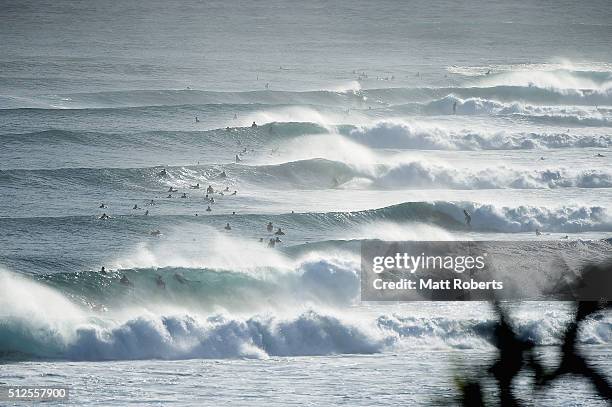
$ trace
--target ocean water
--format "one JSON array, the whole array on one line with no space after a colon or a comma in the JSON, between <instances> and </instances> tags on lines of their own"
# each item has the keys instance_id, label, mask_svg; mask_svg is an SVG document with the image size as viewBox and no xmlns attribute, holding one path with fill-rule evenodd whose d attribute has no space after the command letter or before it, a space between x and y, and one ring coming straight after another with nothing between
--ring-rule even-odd
<instances>
[{"instance_id":1,"label":"ocean water","mask_svg":"<svg viewBox=\"0 0 612 407\"><path fill-rule=\"evenodd\" d=\"M392 1L285 2L281 1L90 2L4 0L0 10L0 385L62 385L71 387L70 405L418 405L451 403L457 392L455 379L494 360L492 338L495 314L486 303L364 303L359 300L359 249L361 240L561 240L609 257L612 232L612 4L607 1L508 2ZM555 350L574 309L568 303L530 302L509 305L517 334L538 344L538 352L552 367L559 358ZM542 405L606 405L586 382L568 376L543 393L531 394L532 377L525 373L515 382L516 397ZM604 313L584 323L578 340L592 364L611 377L612 317ZM268 248L267 222L286 232L275 248ZM464 226L463 209L472 213L471 229ZM215 188L213 204L206 199L207 186Z\"/></svg>"}]
</instances>

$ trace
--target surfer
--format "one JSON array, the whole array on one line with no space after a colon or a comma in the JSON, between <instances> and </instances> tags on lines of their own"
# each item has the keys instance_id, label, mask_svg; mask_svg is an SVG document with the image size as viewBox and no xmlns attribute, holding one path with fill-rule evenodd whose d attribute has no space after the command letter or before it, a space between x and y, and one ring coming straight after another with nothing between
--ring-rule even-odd
<instances>
[{"instance_id":1,"label":"surfer","mask_svg":"<svg viewBox=\"0 0 612 407\"><path fill-rule=\"evenodd\" d=\"M453 114L456 114L457 101L456 103L456 100L453 104Z\"/></svg>"},{"instance_id":2,"label":"surfer","mask_svg":"<svg viewBox=\"0 0 612 407\"><path fill-rule=\"evenodd\" d=\"M171 186L167 192L172 192L170 193L174 192L178 192L178 189L175 189Z\"/></svg>"},{"instance_id":3,"label":"surfer","mask_svg":"<svg viewBox=\"0 0 612 407\"><path fill-rule=\"evenodd\" d=\"M536 236L541 236L542 234L539 229L536 228L535 232Z\"/></svg>"},{"instance_id":4,"label":"surfer","mask_svg":"<svg viewBox=\"0 0 612 407\"><path fill-rule=\"evenodd\" d=\"M276 242L274 243L282 243L282 242L278 236L277 236L274 241Z\"/></svg>"},{"instance_id":5,"label":"surfer","mask_svg":"<svg viewBox=\"0 0 612 407\"><path fill-rule=\"evenodd\" d=\"M241 159L240 159L238 154L236 154L235 157L235 162L237 163L241 162Z\"/></svg>"},{"instance_id":6,"label":"surfer","mask_svg":"<svg viewBox=\"0 0 612 407\"><path fill-rule=\"evenodd\" d=\"M214 193L214 190L212 186L210 184L207 189L207 194L211 194Z\"/></svg>"},{"instance_id":7,"label":"surfer","mask_svg":"<svg viewBox=\"0 0 612 407\"><path fill-rule=\"evenodd\" d=\"M185 194L184 192L181 196L181 198L187 198L186 192Z\"/></svg>"},{"instance_id":8,"label":"surfer","mask_svg":"<svg viewBox=\"0 0 612 407\"><path fill-rule=\"evenodd\" d=\"M100 273L103 274L107 274L107 273L104 266L102 266L100 270Z\"/></svg>"},{"instance_id":9,"label":"surfer","mask_svg":"<svg viewBox=\"0 0 612 407\"><path fill-rule=\"evenodd\" d=\"M273 232L273 226L272 222L269 222L266 227L266 228L269 233Z\"/></svg>"},{"instance_id":10,"label":"surfer","mask_svg":"<svg viewBox=\"0 0 612 407\"><path fill-rule=\"evenodd\" d=\"M212 205L213 204L215 203L214 197L211 197L209 201Z\"/></svg>"},{"instance_id":11,"label":"surfer","mask_svg":"<svg viewBox=\"0 0 612 407\"><path fill-rule=\"evenodd\" d=\"M257 128L257 125L255 121L254 120L251 126L253 128Z\"/></svg>"},{"instance_id":12,"label":"surfer","mask_svg":"<svg viewBox=\"0 0 612 407\"><path fill-rule=\"evenodd\" d=\"M285 234L280 227L279 227L277 231L276 230L275 235L285 235Z\"/></svg>"},{"instance_id":13,"label":"surfer","mask_svg":"<svg viewBox=\"0 0 612 407\"><path fill-rule=\"evenodd\" d=\"M195 117L195 123L199 123L200 121L198 117L196 115Z\"/></svg>"},{"instance_id":14,"label":"surfer","mask_svg":"<svg viewBox=\"0 0 612 407\"><path fill-rule=\"evenodd\" d=\"M224 172L226 171L222 171L221 175L220 173L220 178L226 178L227 176L228 175Z\"/></svg>"},{"instance_id":15,"label":"surfer","mask_svg":"<svg viewBox=\"0 0 612 407\"><path fill-rule=\"evenodd\" d=\"M107 207L104 203L101 203L99 207L99 208L103 209Z\"/></svg>"},{"instance_id":16,"label":"surfer","mask_svg":"<svg viewBox=\"0 0 612 407\"><path fill-rule=\"evenodd\" d=\"M598 153L597 152L596 157L602 158L600 157L604 157L606 156L600 153Z\"/></svg>"},{"instance_id":17,"label":"surfer","mask_svg":"<svg viewBox=\"0 0 612 407\"><path fill-rule=\"evenodd\" d=\"M230 195L234 196L232 195L237 195L237 190L233 190L235 191Z\"/></svg>"},{"instance_id":18,"label":"surfer","mask_svg":"<svg viewBox=\"0 0 612 407\"><path fill-rule=\"evenodd\" d=\"M155 204L154 200L152 198L151 201L149 203L150 206L154 206Z\"/></svg>"},{"instance_id":19,"label":"surfer","mask_svg":"<svg viewBox=\"0 0 612 407\"><path fill-rule=\"evenodd\" d=\"M268 247L270 248L274 248L275 246L275 240L274 238L270 238L268 243Z\"/></svg>"},{"instance_id":20,"label":"surfer","mask_svg":"<svg viewBox=\"0 0 612 407\"><path fill-rule=\"evenodd\" d=\"M224 228L226 230L231 230L231 227L229 223L228 222Z\"/></svg>"},{"instance_id":21,"label":"surfer","mask_svg":"<svg viewBox=\"0 0 612 407\"><path fill-rule=\"evenodd\" d=\"M135 210L136 210L140 209L136 203L132 209Z\"/></svg>"},{"instance_id":22,"label":"surfer","mask_svg":"<svg viewBox=\"0 0 612 407\"><path fill-rule=\"evenodd\" d=\"M162 169L157 175L160 177L164 177L168 175L168 174L166 170L167 169Z\"/></svg>"},{"instance_id":23,"label":"surfer","mask_svg":"<svg viewBox=\"0 0 612 407\"><path fill-rule=\"evenodd\" d=\"M156 236L156 237L161 235L161 234L160 230L156 229L157 230L152 230L150 233L151 236Z\"/></svg>"},{"instance_id":24,"label":"surfer","mask_svg":"<svg viewBox=\"0 0 612 407\"><path fill-rule=\"evenodd\" d=\"M465 222L468 227L472 226L471 225L471 216L468 211L464 209L463 211L465 219Z\"/></svg>"},{"instance_id":25,"label":"surfer","mask_svg":"<svg viewBox=\"0 0 612 407\"><path fill-rule=\"evenodd\" d=\"M133 284L124 273L119 281L120 281L120 283L126 286L128 286L132 287L133 285Z\"/></svg>"},{"instance_id":26,"label":"surfer","mask_svg":"<svg viewBox=\"0 0 612 407\"><path fill-rule=\"evenodd\" d=\"M146 210L144 214L144 216L148 216L149 214L149 210Z\"/></svg>"},{"instance_id":27,"label":"surfer","mask_svg":"<svg viewBox=\"0 0 612 407\"><path fill-rule=\"evenodd\" d=\"M171 194L167 194L169 195L165 198L172 198L172 195Z\"/></svg>"},{"instance_id":28,"label":"surfer","mask_svg":"<svg viewBox=\"0 0 612 407\"><path fill-rule=\"evenodd\" d=\"M110 216L105 213L104 213L98 218L101 220L106 220L111 218Z\"/></svg>"},{"instance_id":29,"label":"surfer","mask_svg":"<svg viewBox=\"0 0 612 407\"><path fill-rule=\"evenodd\" d=\"M158 288L165 289L166 287L166 285L163 279L160 275L156 275L156 284Z\"/></svg>"},{"instance_id":30,"label":"surfer","mask_svg":"<svg viewBox=\"0 0 612 407\"><path fill-rule=\"evenodd\" d=\"M192 189L200 189L200 184L198 183L194 185L191 185L190 188Z\"/></svg>"},{"instance_id":31,"label":"surfer","mask_svg":"<svg viewBox=\"0 0 612 407\"><path fill-rule=\"evenodd\" d=\"M226 192L229 192L230 191L229 186L225 186L227 187L223 190Z\"/></svg>"},{"instance_id":32,"label":"surfer","mask_svg":"<svg viewBox=\"0 0 612 407\"><path fill-rule=\"evenodd\" d=\"M206 212L211 212L212 210L210 206L207 206Z\"/></svg>"}]
</instances>

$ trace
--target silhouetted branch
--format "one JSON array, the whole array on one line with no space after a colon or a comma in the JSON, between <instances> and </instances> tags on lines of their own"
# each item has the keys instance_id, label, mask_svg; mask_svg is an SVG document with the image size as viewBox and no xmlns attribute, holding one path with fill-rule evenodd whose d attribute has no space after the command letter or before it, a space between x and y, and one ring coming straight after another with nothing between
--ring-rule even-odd
<instances>
[{"instance_id":1,"label":"silhouetted branch","mask_svg":"<svg viewBox=\"0 0 612 407\"><path fill-rule=\"evenodd\" d=\"M499 351L499 356L488 371L496 380L499 391L500 406L516 407L521 405L512 392L512 381L526 367L534 373L538 387L548 386L553 381L566 374L580 375L588 379L593 385L598 395L607 400L612 400L612 386L607 378L588 363L581 353L578 344L580 324L597 312L612 308L609 293L612 286L612 270L611 263L599 266L591 265L584 268L579 278L568 288L573 298L599 298L601 301L576 301L576 311L573 321L567 325L560 349L562 354L561 362L556 369L548 374L533 354L534 343L518 337L512 328L508 315L499 303L494 303L494 307L499 319L495 326L493 340ZM462 406L485 406L482 386L479 380L463 381L460 388Z\"/></svg>"}]
</instances>

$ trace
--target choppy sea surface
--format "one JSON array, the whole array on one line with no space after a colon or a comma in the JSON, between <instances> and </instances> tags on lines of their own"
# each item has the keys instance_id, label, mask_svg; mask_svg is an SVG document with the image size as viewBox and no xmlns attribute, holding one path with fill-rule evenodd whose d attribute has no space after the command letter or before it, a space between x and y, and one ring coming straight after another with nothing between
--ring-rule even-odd
<instances>
[{"instance_id":1,"label":"choppy sea surface","mask_svg":"<svg viewBox=\"0 0 612 407\"><path fill-rule=\"evenodd\" d=\"M610 253L612 186L612 5L606 1L541 3L521 2L338 2L224 1L75 3L67 1L8 1L0 6L0 385L69 385L72 405L150 404L155 405L413 405L445 403L456 395L455 377L485 365L496 357L492 339L495 314L485 303L361 303L359 291L359 247L361 240L559 240L604 257ZM533 341L551 366L573 308L565 302L512 303L510 311L518 336ZM515 385L518 398L541 405L605 405L587 383L567 377L537 396L530 393L532 377L525 373ZM612 317L603 314L584 323L579 338L581 348L601 371L611 375ZM279 227L285 232L273 249L267 245ZM464 225L464 209L472 215L471 227Z\"/></svg>"}]
</instances>

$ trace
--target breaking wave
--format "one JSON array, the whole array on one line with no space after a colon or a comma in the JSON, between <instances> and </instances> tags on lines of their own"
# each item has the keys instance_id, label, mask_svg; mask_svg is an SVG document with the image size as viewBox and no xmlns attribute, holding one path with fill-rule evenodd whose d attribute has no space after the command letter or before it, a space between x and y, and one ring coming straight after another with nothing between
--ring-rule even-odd
<instances>
[{"instance_id":1,"label":"breaking wave","mask_svg":"<svg viewBox=\"0 0 612 407\"><path fill-rule=\"evenodd\" d=\"M123 108L153 106L165 107L187 105L247 105L251 104L270 105L309 105L360 108L367 108L371 103L387 106L442 98L447 95L454 94L462 98L493 98L503 101L520 101L543 104L607 105L612 101L612 80L609 72L572 72L559 70L555 72L506 72L490 75L483 75L463 86L443 87L361 89L359 83L353 82L333 90L301 91L282 91L276 90L233 92L222 92L190 89L130 90L77 93L31 97L0 96L0 109L34 108L51 109L86 109Z\"/></svg>"},{"instance_id":2,"label":"breaking wave","mask_svg":"<svg viewBox=\"0 0 612 407\"><path fill-rule=\"evenodd\" d=\"M211 215L196 218L192 215L160 215L153 217L127 215L117 217L122 225L137 230L154 225L168 227L187 220L191 222L204 223L210 220L220 224L231 221L233 225L243 225L247 228L256 228L268 221L302 230L314 230L327 229L331 235L335 230L351 234L351 228L371 226L378 222L389 222L399 225L410 223L430 224L449 230L465 230L463 209L467 209L472 215L471 230L513 233L522 232L532 232L537 229L549 232L568 232L607 231L612 230L612 219L606 208L599 206L568 206L550 207L523 205L519 206L504 206L466 202L433 201L435 202L408 202L376 209L345 212L318 212L277 214ZM40 231L47 227L56 230L77 228L86 230L99 220L93 216L72 216L68 217L0 218L0 223L11 228L33 229L37 224ZM366 238L389 238L364 234ZM402 231L404 237L409 235L406 231ZM412 224L408 229L416 227Z\"/></svg>"},{"instance_id":3,"label":"breaking wave","mask_svg":"<svg viewBox=\"0 0 612 407\"><path fill-rule=\"evenodd\" d=\"M416 123L382 121L366 126L338 126L332 130L352 140L373 148L449 150L503 150L559 148L585 148L592 147L607 148L612 147L612 134L583 134L575 132L525 133L510 133L503 131L492 133L485 133L466 129L456 130ZM202 131L158 131L124 134L59 130L51 130L19 134L5 134L0 137L5 146L16 147L20 146L24 147L58 145L102 146L113 149L122 148L126 146L139 146L163 147L184 146L186 142L193 147L202 146L209 149L216 146L236 148L236 139L251 146L264 146L306 135L325 135L330 130L316 123L300 122L277 123L273 121L254 130L250 128L233 128L230 133L225 129Z\"/></svg>"},{"instance_id":4,"label":"breaking wave","mask_svg":"<svg viewBox=\"0 0 612 407\"><path fill-rule=\"evenodd\" d=\"M495 100L474 97L463 99L451 94L443 98L428 103L419 109L428 114L441 115L455 114L460 115L492 115L515 116L538 120L543 120L559 124L571 123L586 126L608 126L612 124L610 113L607 109L601 109L595 106L558 106L536 105L516 101L509 103ZM407 111L414 110L413 105L406 105Z\"/></svg>"},{"instance_id":5,"label":"breaking wave","mask_svg":"<svg viewBox=\"0 0 612 407\"><path fill-rule=\"evenodd\" d=\"M406 316L396 313L366 316L357 310L349 311L308 309L280 312L264 312L249 316L225 312L206 315L179 311L158 313L150 310L123 310L117 313L105 313L95 312L66 297L61 291L38 282L3 271L0 275L2 280L0 302L3 312L0 316L0 356L29 359L33 358L75 360L185 359L192 358L265 358L273 356L297 356L343 354L369 354L411 347L461 349L491 347L494 324L492 317L485 310L480 318L425 317ZM543 315L519 318L516 328L521 337L530 339L540 345L559 344L568 317L562 312L549 311ZM589 320L582 329L580 341L591 344L608 344L612 339L611 321L605 317Z\"/></svg>"},{"instance_id":6,"label":"breaking wave","mask_svg":"<svg viewBox=\"0 0 612 407\"><path fill-rule=\"evenodd\" d=\"M556 133L509 133L502 131L491 134L484 134L480 132L467 130L453 131L443 128L406 123L380 122L371 126L347 127L339 131L353 140L374 148L392 148L430 150L506 150L556 148L579 148L596 147L607 148L612 147L612 135L575 134L566 132Z\"/></svg>"},{"instance_id":7,"label":"breaking wave","mask_svg":"<svg viewBox=\"0 0 612 407\"><path fill-rule=\"evenodd\" d=\"M565 68L556 68L558 69L534 70L513 70L503 71L487 75L481 75L478 79L478 83L483 85L494 86L504 85L509 86L536 87L542 89L554 90L559 92L580 91L587 93L591 91L603 93L612 90L612 73L608 71L576 70Z\"/></svg>"},{"instance_id":8,"label":"breaking wave","mask_svg":"<svg viewBox=\"0 0 612 407\"><path fill-rule=\"evenodd\" d=\"M61 188L67 183L84 188L103 185L112 188L162 192L170 186L186 188L195 183L241 183L277 188L281 186L301 189L328 189L332 188L353 189L456 189L460 190L481 189L533 189L575 187L586 188L612 188L612 174L603 170L573 170L565 168L536 169L523 169L500 167L476 169L450 167L443 164L409 160L390 165L371 163L364 165L358 162L354 164L316 158L269 165L245 165L237 164L166 167L167 176L159 176L162 167L134 168L68 168L49 170L0 170L0 183L7 186L28 184L32 186ZM228 176L223 178L222 171Z\"/></svg>"}]
</instances>

